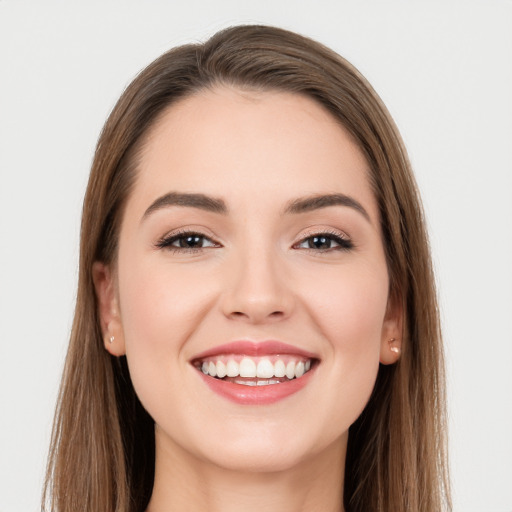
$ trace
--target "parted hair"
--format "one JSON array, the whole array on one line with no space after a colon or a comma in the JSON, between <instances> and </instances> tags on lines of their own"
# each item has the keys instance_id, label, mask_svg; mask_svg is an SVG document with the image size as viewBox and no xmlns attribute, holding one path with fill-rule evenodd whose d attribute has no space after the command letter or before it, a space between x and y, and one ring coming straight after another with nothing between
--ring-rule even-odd
<instances>
[{"instance_id":1,"label":"parted hair","mask_svg":"<svg viewBox=\"0 0 512 512\"><path fill-rule=\"evenodd\" d=\"M346 128L367 159L371 186L379 208L382 236L390 279L390 298L403 308L402 354L398 364L380 367L373 392L362 414L350 428L344 480L340 485L346 512L434 512L451 509L447 465L444 366L435 284L421 201L401 137L384 104L363 76L347 61L320 43L286 30L265 26L237 26L220 31L204 43L180 46L165 53L143 70L124 91L105 123L98 142L83 206L78 286L76 308L54 422L42 508L54 512L144 512L152 492L155 462L154 423L136 396L124 357L112 357L104 348L92 272L94 261L115 265L119 230L125 204L137 175L138 158L146 134L169 105L203 90L223 85L258 91L284 91L307 96L320 104Z\"/></svg>"}]
</instances>

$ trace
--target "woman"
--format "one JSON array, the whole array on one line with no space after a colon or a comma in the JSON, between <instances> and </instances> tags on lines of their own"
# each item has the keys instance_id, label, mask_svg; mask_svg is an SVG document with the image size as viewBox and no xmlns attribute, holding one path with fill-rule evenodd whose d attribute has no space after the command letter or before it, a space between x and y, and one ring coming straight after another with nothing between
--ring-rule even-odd
<instances>
[{"instance_id":1,"label":"woman","mask_svg":"<svg viewBox=\"0 0 512 512\"><path fill-rule=\"evenodd\" d=\"M387 111L367 82L347 62L322 45L292 33L271 27L243 26L221 31L203 45L188 45L169 51L146 68L125 91L109 118L100 137L84 204L77 306L54 429L45 497L53 511L102 510L112 511L211 510L433 511L449 507L444 430L444 391L441 341L433 276L419 199L403 145Z\"/></svg>"}]
</instances>

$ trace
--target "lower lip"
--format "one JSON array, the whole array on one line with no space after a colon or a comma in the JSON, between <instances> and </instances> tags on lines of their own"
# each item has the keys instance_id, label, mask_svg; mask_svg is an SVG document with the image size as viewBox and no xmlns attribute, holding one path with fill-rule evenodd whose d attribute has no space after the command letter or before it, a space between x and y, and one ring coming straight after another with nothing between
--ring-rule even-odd
<instances>
[{"instance_id":1,"label":"lower lip","mask_svg":"<svg viewBox=\"0 0 512 512\"><path fill-rule=\"evenodd\" d=\"M277 384L272 384L260 386L251 386L225 381L208 376L199 371L198 374L209 387L213 391L224 398L241 405L265 405L277 402L299 391L307 385L311 378L314 368L305 373L302 377Z\"/></svg>"}]
</instances>

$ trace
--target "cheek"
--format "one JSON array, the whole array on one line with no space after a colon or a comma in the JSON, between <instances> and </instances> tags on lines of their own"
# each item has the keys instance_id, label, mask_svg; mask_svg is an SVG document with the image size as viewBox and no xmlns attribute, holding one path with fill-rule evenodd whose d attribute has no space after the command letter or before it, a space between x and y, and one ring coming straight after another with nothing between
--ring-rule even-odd
<instances>
[{"instance_id":1,"label":"cheek","mask_svg":"<svg viewBox=\"0 0 512 512\"><path fill-rule=\"evenodd\" d=\"M362 410L373 388L379 365L380 352L388 295L388 281L386 269L381 265L371 265L339 272L336 276L326 276L323 286L309 287L309 292L304 299L309 308L310 316L316 322L316 328L323 336L325 348L325 363L330 374L330 378L337 390L354 409L356 417Z\"/></svg>"},{"instance_id":2,"label":"cheek","mask_svg":"<svg viewBox=\"0 0 512 512\"><path fill-rule=\"evenodd\" d=\"M316 286L304 282L304 291L302 295L309 306L311 314L332 345L334 349L343 351L362 350L367 346L372 347L378 351L387 304L388 294L388 281L386 269L379 265L369 266L361 264L360 268L349 267L341 269L337 272L327 273L323 276L316 273Z\"/></svg>"},{"instance_id":3,"label":"cheek","mask_svg":"<svg viewBox=\"0 0 512 512\"><path fill-rule=\"evenodd\" d=\"M146 261L128 257L119 265L120 281L120 304L127 351L141 350L149 348L160 353L166 350L175 354L181 343L193 328L209 300L208 286L201 286L202 278L196 275L192 282L188 271L178 272L170 266L152 264L151 257Z\"/></svg>"},{"instance_id":4,"label":"cheek","mask_svg":"<svg viewBox=\"0 0 512 512\"><path fill-rule=\"evenodd\" d=\"M149 411L158 410L158 401L163 390L176 389L182 385L179 375L185 365L182 350L198 324L203 311L210 300L208 293L209 287L200 287L196 281L190 282L190 272L177 272L164 265L155 265L150 258L139 257L133 253L119 260L119 288L120 306L127 359L133 384L143 404Z\"/></svg>"}]
</instances>

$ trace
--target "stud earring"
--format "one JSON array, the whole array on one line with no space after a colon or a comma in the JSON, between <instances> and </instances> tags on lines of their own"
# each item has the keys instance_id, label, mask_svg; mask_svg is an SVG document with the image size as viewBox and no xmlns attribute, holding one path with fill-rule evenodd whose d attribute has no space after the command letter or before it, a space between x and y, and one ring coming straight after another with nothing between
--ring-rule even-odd
<instances>
[{"instance_id":1,"label":"stud earring","mask_svg":"<svg viewBox=\"0 0 512 512\"><path fill-rule=\"evenodd\" d=\"M399 354L401 350L400 348L395 346L391 346L392 343L396 341L396 339L395 338L391 338L388 342L390 345L390 351L394 352L395 353Z\"/></svg>"},{"instance_id":2,"label":"stud earring","mask_svg":"<svg viewBox=\"0 0 512 512\"><path fill-rule=\"evenodd\" d=\"M109 341L110 345L111 344L113 343L115 338L114 336L110 336Z\"/></svg>"}]
</instances>

